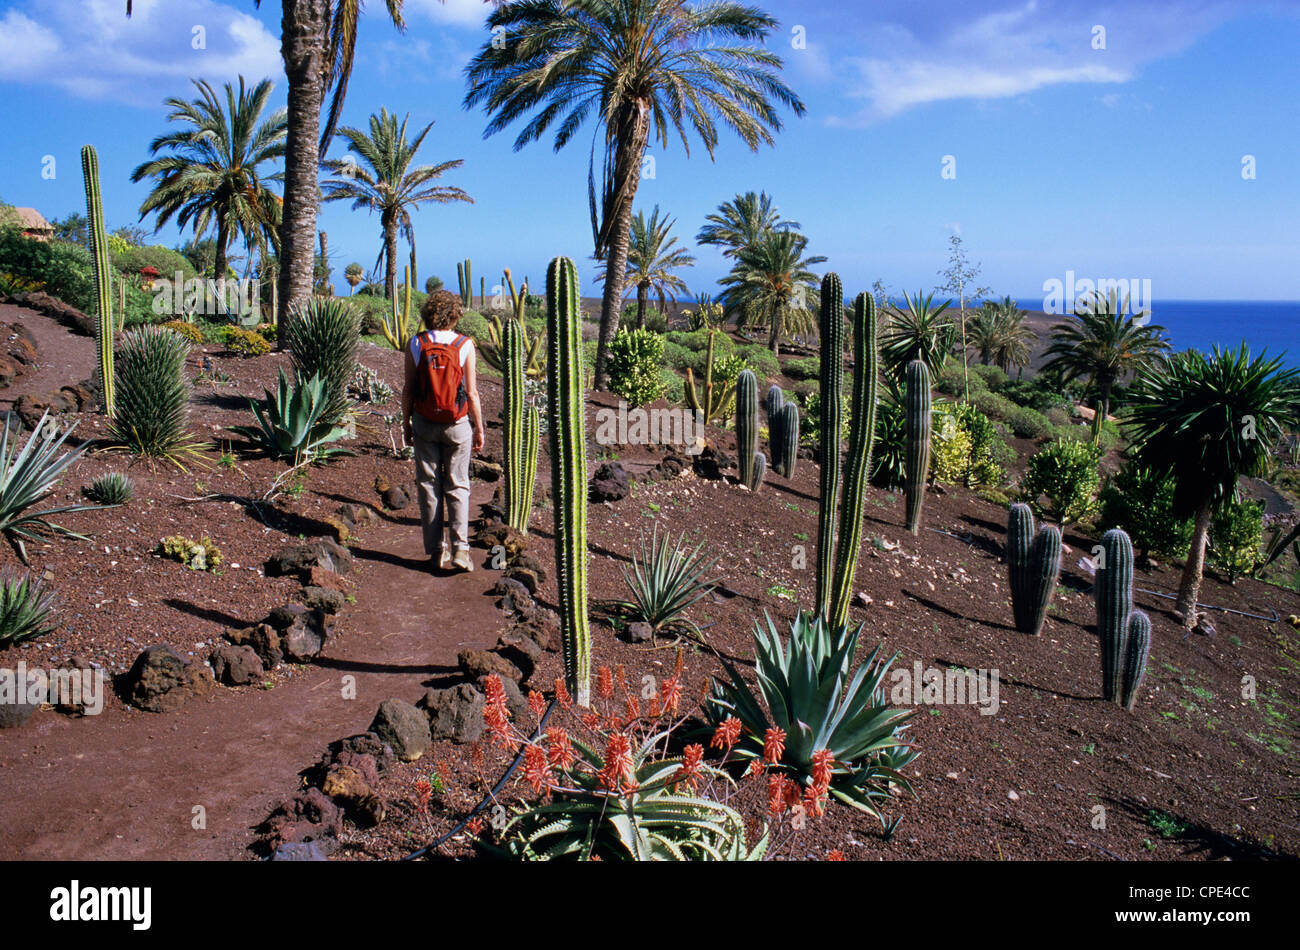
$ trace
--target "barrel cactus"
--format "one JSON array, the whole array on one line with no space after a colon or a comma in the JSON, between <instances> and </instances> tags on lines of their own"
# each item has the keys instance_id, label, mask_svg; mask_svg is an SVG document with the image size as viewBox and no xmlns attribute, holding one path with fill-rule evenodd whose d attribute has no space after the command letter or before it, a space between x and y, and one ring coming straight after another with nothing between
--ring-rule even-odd
<instances>
[{"instance_id":1,"label":"barrel cactus","mask_svg":"<svg viewBox=\"0 0 1300 950\"><path fill-rule=\"evenodd\" d=\"M758 433L758 414L757 379L752 371L746 370L741 372L737 381L737 413L736 428L740 475L740 482L756 492L761 485L767 467L767 459L757 451Z\"/></svg>"},{"instance_id":2,"label":"barrel cactus","mask_svg":"<svg viewBox=\"0 0 1300 950\"><path fill-rule=\"evenodd\" d=\"M1015 504L1010 508L1006 554L1015 626L1020 632L1036 635L1041 633L1058 580L1062 557L1062 543L1060 530L1054 526L1042 525L1035 534L1033 514L1027 505Z\"/></svg>"},{"instance_id":3,"label":"barrel cactus","mask_svg":"<svg viewBox=\"0 0 1300 950\"><path fill-rule=\"evenodd\" d=\"M566 686L581 707L590 703L590 642L587 605L587 477L584 396L584 365L582 357L580 291L576 268L569 258L555 258L548 269L547 288L548 343L550 350L547 378L556 566L563 658Z\"/></svg>"},{"instance_id":4,"label":"barrel cactus","mask_svg":"<svg viewBox=\"0 0 1300 950\"><path fill-rule=\"evenodd\" d=\"M1149 654L1151 635L1151 623L1149 617L1141 611L1133 611L1130 615L1127 627L1127 641L1121 687L1120 703L1128 711L1133 711L1140 688L1145 675Z\"/></svg>"},{"instance_id":5,"label":"barrel cactus","mask_svg":"<svg viewBox=\"0 0 1300 950\"><path fill-rule=\"evenodd\" d=\"M915 360L908 364L906 371L905 420L906 449L905 454L905 497L907 528L914 536L919 532L925 489L929 466L931 441L931 384L929 371L923 361Z\"/></svg>"}]
</instances>

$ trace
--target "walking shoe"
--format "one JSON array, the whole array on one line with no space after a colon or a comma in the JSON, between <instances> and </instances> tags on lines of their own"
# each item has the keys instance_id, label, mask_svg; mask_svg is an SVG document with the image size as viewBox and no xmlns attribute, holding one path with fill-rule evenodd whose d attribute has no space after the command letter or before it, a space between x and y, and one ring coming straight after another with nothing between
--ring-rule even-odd
<instances>
[{"instance_id":1,"label":"walking shoe","mask_svg":"<svg viewBox=\"0 0 1300 950\"><path fill-rule=\"evenodd\" d=\"M465 572L472 572L474 568L468 549L458 549L452 561L453 565L458 569Z\"/></svg>"},{"instance_id":2,"label":"walking shoe","mask_svg":"<svg viewBox=\"0 0 1300 950\"><path fill-rule=\"evenodd\" d=\"M452 563L452 558L450 552L444 548L440 555L435 555L431 557L431 564L435 562L440 570L450 570Z\"/></svg>"}]
</instances>

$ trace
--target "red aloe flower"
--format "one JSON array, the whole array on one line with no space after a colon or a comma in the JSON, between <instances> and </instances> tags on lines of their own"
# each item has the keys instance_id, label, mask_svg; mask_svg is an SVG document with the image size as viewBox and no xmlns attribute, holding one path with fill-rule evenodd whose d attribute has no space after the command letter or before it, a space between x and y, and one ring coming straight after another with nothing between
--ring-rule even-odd
<instances>
[{"instance_id":1,"label":"red aloe flower","mask_svg":"<svg viewBox=\"0 0 1300 950\"><path fill-rule=\"evenodd\" d=\"M767 766L764 760L760 759L752 759L748 768L742 777L743 779L761 777L767 770Z\"/></svg>"},{"instance_id":2,"label":"red aloe flower","mask_svg":"<svg viewBox=\"0 0 1300 950\"><path fill-rule=\"evenodd\" d=\"M663 711L660 696L657 694L651 697L648 710L649 719L658 720L663 716Z\"/></svg>"},{"instance_id":3,"label":"red aloe flower","mask_svg":"<svg viewBox=\"0 0 1300 950\"><path fill-rule=\"evenodd\" d=\"M546 732L546 736L548 747L548 758L551 765L563 771L568 771L577 758L564 729L560 727L549 727Z\"/></svg>"},{"instance_id":4,"label":"red aloe flower","mask_svg":"<svg viewBox=\"0 0 1300 950\"><path fill-rule=\"evenodd\" d=\"M769 812L774 816L781 815L789 807L788 803L787 784L790 780L785 775L778 773L771 773L769 777L768 799L769 805Z\"/></svg>"},{"instance_id":5,"label":"red aloe flower","mask_svg":"<svg viewBox=\"0 0 1300 950\"><path fill-rule=\"evenodd\" d=\"M638 698L634 695L628 694L625 701L626 714L625 719L626 725L630 725L641 718L641 713Z\"/></svg>"},{"instance_id":6,"label":"red aloe flower","mask_svg":"<svg viewBox=\"0 0 1300 950\"><path fill-rule=\"evenodd\" d=\"M845 856L842 850L838 849L834 849L828 853L827 858L828 861L837 861L842 862L846 860Z\"/></svg>"},{"instance_id":7,"label":"red aloe flower","mask_svg":"<svg viewBox=\"0 0 1300 950\"><path fill-rule=\"evenodd\" d=\"M547 704L544 696L535 690L530 690L528 701L530 709L537 720L540 721L545 713Z\"/></svg>"},{"instance_id":8,"label":"red aloe flower","mask_svg":"<svg viewBox=\"0 0 1300 950\"><path fill-rule=\"evenodd\" d=\"M415 786L417 806L421 812L427 812L432 796L433 792L431 783L426 779L421 779L416 782Z\"/></svg>"},{"instance_id":9,"label":"red aloe flower","mask_svg":"<svg viewBox=\"0 0 1300 950\"><path fill-rule=\"evenodd\" d=\"M599 698L606 700L611 699L614 693L614 686L612 674L609 668L603 666L598 669L597 686L597 694Z\"/></svg>"},{"instance_id":10,"label":"red aloe flower","mask_svg":"<svg viewBox=\"0 0 1300 950\"><path fill-rule=\"evenodd\" d=\"M812 775L814 784L824 789L829 787L831 780L834 761L832 753L826 749L814 751L812 758L813 766Z\"/></svg>"},{"instance_id":11,"label":"red aloe flower","mask_svg":"<svg viewBox=\"0 0 1300 950\"><path fill-rule=\"evenodd\" d=\"M625 733L615 732L609 736L605 752L605 765L599 774L601 782L606 788L617 794L621 793L626 789L625 778L629 779L632 768L631 743L629 737Z\"/></svg>"},{"instance_id":12,"label":"red aloe flower","mask_svg":"<svg viewBox=\"0 0 1300 950\"><path fill-rule=\"evenodd\" d=\"M549 791L553 783L547 752L539 746L530 744L524 749L524 777L534 792Z\"/></svg>"},{"instance_id":13,"label":"red aloe flower","mask_svg":"<svg viewBox=\"0 0 1300 950\"><path fill-rule=\"evenodd\" d=\"M627 692L628 688L625 667L621 663L616 666L615 671L617 686L620 691Z\"/></svg>"},{"instance_id":14,"label":"red aloe flower","mask_svg":"<svg viewBox=\"0 0 1300 950\"><path fill-rule=\"evenodd\" d=\"M483 820L477 816L466 822L466 829L473 837L479 837L483 827Z\"/></svg>"},{"instance_id":15,"label":"red aloe flower","mask_svg":"<svg viewBox=\"0 0 1300 950\"><path fill-rule=\"evenodd\" d=\"M587 729L593 732L597 731L601 725L601 719L599 715L593 711L583 712L579 719Z\"/></svg>"},{"instance_id":16,"label":"red aloe flower","mask_svg":"<svg viewBox=\"0 0 1300 950\"><path fill-rule=\"evenodd\" d=\"M562 678L555 679L555 692L556 698L562 707L566 709L570 708L572 704L572 699Z\"/></svg>"},{"instance_id":17,"label":"red aloe flower","mask_svg":"<svg viewBox=\"0 0 1300 950\"><path fill-rule=\"evenodd\" d=\"M808 814L815 817L822 817L824 814L824 793L819 786L815 785L806 789L804 796L803 803Z\"/></svg>"},{"instance_id":18,"label":"red aloe flower","mask_svg":"<svg viewBox=\"0 0 1300 950\"><path fill-rule=\"evenodd\" d=\"M682 686L678 676L674 675L664 680L662 687L664 709L671 714L677 714L682 694Z\"/></svg>"},{"instance_id":19,"label":"red aloe flower","mask_svg":"<svg viewBox=\"0 0 1300 950\"><path fill-rule=\"evenodd\" d=\"M716 729L711 741L711 748L730 750L738 740L742 726L741 722L733 716L728 716Z\"/></svg>"},{"instance_id":20,"label":"red aloe flower","mask_svg":"<svg viewBox=\"0 0 1300 950\"><path fill-rule=\"evenodd\" d=\"M784 751L786 732L778 727L771 727L766 730L764 747L763 760L771 764L779 764Z\"/></svg>"},{"instance_id":21,"label":"red aloe flower","mask_svg":"<svg viewBox=\"0 0 1300 950\"><path fill-rule=\"evenodd\" d=\"M683 761L671 780L674 787L680 783L685 784L693 792L695 791L704 754L704 749L702 745L695 743L684 748Z\"/></svg>"}]
</instances>

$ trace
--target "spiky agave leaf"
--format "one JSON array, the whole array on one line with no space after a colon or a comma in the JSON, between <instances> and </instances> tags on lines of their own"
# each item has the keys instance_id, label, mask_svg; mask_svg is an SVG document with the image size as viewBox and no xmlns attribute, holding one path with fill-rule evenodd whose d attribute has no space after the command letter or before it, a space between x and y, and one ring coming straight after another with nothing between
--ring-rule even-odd
<instances>
[{"instance_id":1,"label":"spiky agave leaf","mask_svg":"<svg viewBox=\"0 0 1300 950\"><path fill-rule=\"evenodd\" d=\"M50 515L95 508L88 505L64 505L34 513L26 510L48 496L63 473L85 453L89 444L76 447L60 456L59 451L75 428L75 423L57 437L52 425L47 425L48 411L43 416L20 450L16 439L11 441L11 430L7 423L0 437L0 530L15 547L24 563L28 561L24 542L56 535L86 541L84 536L47 520Z\"/></svg>"},{"instance_id":2,"label":"spiky agave leaf","mask_svg":"<svg viewBox=\"0 0 1300 950\"><path fill-rule=\"evenodd\" d=\"M44 636L54 631L57 626L49 620L58 603L58 597L46 587L41 579L32 580L30 573L17 576L7 573L0 575L0 647L7 647Z\"/></svg>"},{"instance_id":3,"label":"spiky agave leaf","mask_svg":"<svg viewBox=\"0 0 1300 950\"><path fill-rule=\"evenodd\" d=\"M659 540L656 521L649 549L642 534L640 556L633 555L631 573L624 569L624 577L632 593L633 600L619 602L618 606L629 610L657 632L673 629L683 629L698 634L698 626L682 616L688 609L711 592L716 582L701 580L716 563L717 559L702 560L703 542L690 551L686 545L685 532L674 543L669 535Z\"/></svg>"},{"instance_id":4,"label":"spiky agave leaf","mask_svg":"<svg viewBox=\"0 0 1300 950\"><path fill-rule=\"evenodd\" d=\"M188 430L190 386L184 375L185 362L190 350L190 343L177 333L157 326L149 325L124 334L117 350L115 366L116 408L110 427L110 437L137 455L170 461L182 468L181 458L196 454L204 445L190 441Z\"/></svg>"},{"instance_id":5,"label":"spiky agave leaf","mask_svg":"<svg viewBox=\"0 0 1300 950\"><path fill-rule=\"evenodd\" d=\"M351 454L346 448L330 445L347 435L345 430L324 420L327 397L325 381L317 374L305 382L292 384L282 369L278 373L277 391L265 390L266 399L261 403L249 400L258 426L231 426L232 430L247 437L273 457L291 460L296 464L306 458L317 462L341 454Z\"/></svg>"},{"instance_id":6,"label":"spiky agave leaf","mask_svg":"<svg viewBox=\"0 0 1300 950\"><path fill-rule=\"evenodd\" d=\"M353 405L347 396L347 385L355 369L360 320L359 314L345 298L310 297L291 308L282 331L299 379L308 379L319 374L324 386L324 399L320 417L323 423L335 425L342 421Z\"/></svg>"}]
</instances>

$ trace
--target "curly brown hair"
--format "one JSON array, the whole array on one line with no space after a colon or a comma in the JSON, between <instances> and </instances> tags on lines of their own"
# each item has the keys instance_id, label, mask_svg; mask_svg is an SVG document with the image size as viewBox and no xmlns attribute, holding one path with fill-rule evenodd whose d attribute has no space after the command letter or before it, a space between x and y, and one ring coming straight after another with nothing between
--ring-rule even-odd
<instances>
[{"instance_id":1,"label":"curly brown hair","mask_svg":"<svg viewBox=\"0 0 1300 950\"><path fill-rule=\"evenodd\" d=\"M443 290L429 295L421 308L420 315L424 327L429 331L449 330L455 327L462 315L462 304L459 296L449 291Z\"/></svg>"}]
</instances>

